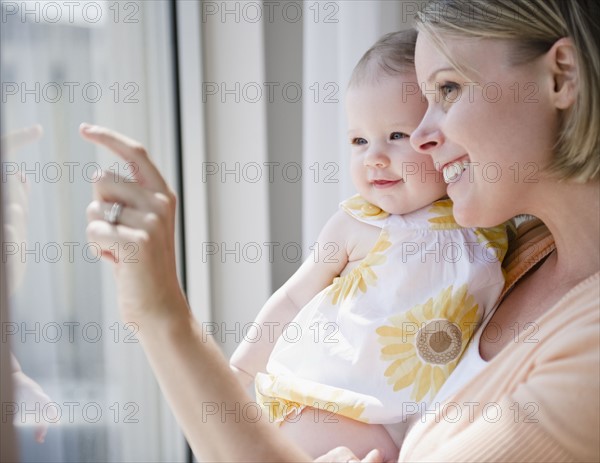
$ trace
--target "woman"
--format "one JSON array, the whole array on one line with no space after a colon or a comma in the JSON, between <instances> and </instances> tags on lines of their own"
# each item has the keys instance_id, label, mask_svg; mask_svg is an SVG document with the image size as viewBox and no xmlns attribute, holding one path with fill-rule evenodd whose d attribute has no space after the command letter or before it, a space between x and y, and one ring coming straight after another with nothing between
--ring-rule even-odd
<instances>
[{"instance_id":1,"label":"woman","mask_svg":"<svg viewBox=\"0 0 600 463\"><path fill-rule=\"evenodd\" d=\"M451 461L514 460L567 461L600 459L598 439L599 377L598 307L600 279L600 185L599 181L600 69L599 31L594 22L598 8L592 0L466 1L431 2L420 17L416 57L417 74L429 103L427 114L410 139L417 150L431 156L440 170L461 167L466 170L449 188L457 221L466 226L493 226L520 214L531 214L544 221L526 222L507 257L507 287L493 316L472 346L480 362L471 362L474 378L424 423L417 424L408 435L400 454L400 460ZM176 278L173 240L175 197L138 143L101 127L81 126L84 138L107 146L128 161L139 164L139 183L115 182L109 172L96 186L96 200L89 206L88 238L101 244L110 258L112 244L135 241L140 246L140 264L115 263L122 317L139 325L138 336L160 383L194 451L203 460L303 461L308 459L262 420L240 419L233 414L206 414L207 404L231 411L249 401L231 374L225 360L192 317ZM355 456L340 447L326 455L324 460L347 461ZM378 461L375 451L367 456L368 461Z\"/></svg>"}]
</instances>

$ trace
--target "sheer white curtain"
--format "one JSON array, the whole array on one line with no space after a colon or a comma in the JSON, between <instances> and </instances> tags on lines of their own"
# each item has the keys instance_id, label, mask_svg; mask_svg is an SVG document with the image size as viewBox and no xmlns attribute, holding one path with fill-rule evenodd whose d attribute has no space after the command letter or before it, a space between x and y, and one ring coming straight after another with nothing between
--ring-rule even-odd
<instances>
[{"instance_id":1,"label":"sheer white curtain","mask_svg":"<svg viewBox=\"0 0 600 463\"><path fill-rule=\"evenodd\" d=\"M333 82L338 93L339 103L316 102L309 99L304 99L303 162L306 170L318 163L322 169L321 182L313 182L311 178L305 177L303 192L303 238L305 246L309 246L316 238L323 225L337 208L339 202L355 193L350 177L348 160L349 150L346 134L346 124L343 101L346 87L353 68L365 51L381 36L386 33L408 28L418 2L377 0L354 0L335 2L323 2L321 21L308 20L304 24L304 79L306 84L317 82ZM333 172L331 165L325 170L324 162L332 162L339 170L335 177L339 182L327 182L326 171ZM335 10L336 23L327 22L325 12L332 14Z\"/></svg>"},{"instance_id":2,"label":"sheer white curtain","mask_svg":"<svg viewBox=\"0 0 600 463\"><path fill-rule=\"evenodd\" d=\"M189 146L184 152L185 173L188 291L193 309L223 345L226 355L231 353L270 294L285 282L307 256L324 223L336 209L339 202L354 193L347 166L348 152L343 101L346 85L353 67L363 53L384 33L409 27L417 2L377 0L350 1L212 2L177 2L189 26L180 48L182 65L198 77L189 80L182 69L184 102L189 105L183 119L183 129L189 133ZM201 54L189 43L202 43Z\"/></svg>"}]
</instances>

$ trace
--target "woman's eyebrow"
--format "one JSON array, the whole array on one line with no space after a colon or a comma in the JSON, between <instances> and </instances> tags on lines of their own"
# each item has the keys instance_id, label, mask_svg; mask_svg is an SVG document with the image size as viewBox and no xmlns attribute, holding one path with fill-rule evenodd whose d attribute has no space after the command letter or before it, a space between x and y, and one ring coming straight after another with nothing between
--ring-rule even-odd
<instances>
[{"instance_id":1,"label":"woman's eyebrow","mask_svg":"<svg viewBox=\"0 0 600 463\"><path fill-rule=\"evenodd\" d=\"M430 82L434 80L435 76L439 73L446 71L454 71L455 69L451 67L446 67L444 68L438 69L431 73L427 80L427 82Z\"/></svg>"}]
</instances>

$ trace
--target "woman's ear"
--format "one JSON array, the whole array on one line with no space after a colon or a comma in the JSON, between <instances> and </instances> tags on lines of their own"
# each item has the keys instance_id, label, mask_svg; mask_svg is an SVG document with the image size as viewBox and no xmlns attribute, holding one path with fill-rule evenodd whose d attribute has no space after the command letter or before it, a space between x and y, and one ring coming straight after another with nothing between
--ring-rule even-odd
<instances>
[{"instance_id":1,"label":"woman's ear","mask_svg":"<svg viewBox=\"0 0 600 463\"><path fill-rule=\"evenodd\" d=\"M579 81L577 57L577 53L573 41L569 38L561 38L555 42L546 55L550 65L553 76L554 87L552 97L555 107L562 110L567 109L575 103L578 92Z\"/></svg>"}]
</instances>

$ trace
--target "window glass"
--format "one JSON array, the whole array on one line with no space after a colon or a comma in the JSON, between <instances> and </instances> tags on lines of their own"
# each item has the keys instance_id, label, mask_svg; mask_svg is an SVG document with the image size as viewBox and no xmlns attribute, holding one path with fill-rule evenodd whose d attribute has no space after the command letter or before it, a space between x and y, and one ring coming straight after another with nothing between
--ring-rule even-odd
<instances>
[{"instance_id":1,"label":"window glass","mask_svg":"<svg viewBox=\"0 0 600 463\"><path fill-rule=\"evenodd\" d=\"M171 36L171 6L169 1L76 1L1 1L2 168L2 185L9 195L3 206L5 220L2 259L7 268L10 321L2 324L2 336L10 341L15 370L19 363L23 373L13 374L16 395L12 404L3 404L3 420L12 417L16 426L22 461L173 461L185 455L185 447L163 402L135 336L135 326L124 326L118 316L111 265L100 259L98 244L86 242L86 208L93 196L93 185L101 171L108 170L123 177L117 181L132 180L135 167L118 161L117 157L80 139L77 126L84 121L105 125L136 138L155 152L155 159L173 186L177 167L174 134L173 54ZM137 249L132 245L121 258L135 266Z\"/></svg>"}]
</instances>

